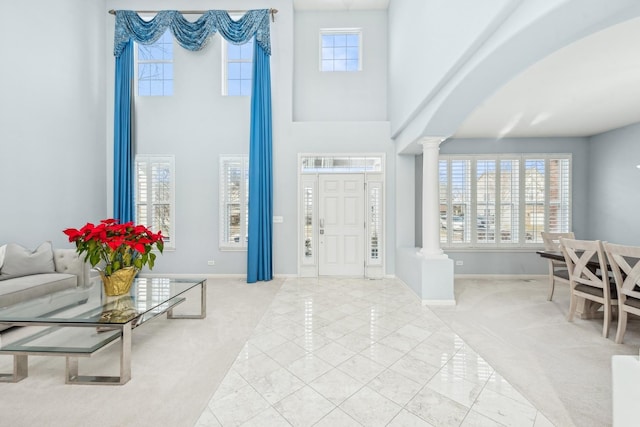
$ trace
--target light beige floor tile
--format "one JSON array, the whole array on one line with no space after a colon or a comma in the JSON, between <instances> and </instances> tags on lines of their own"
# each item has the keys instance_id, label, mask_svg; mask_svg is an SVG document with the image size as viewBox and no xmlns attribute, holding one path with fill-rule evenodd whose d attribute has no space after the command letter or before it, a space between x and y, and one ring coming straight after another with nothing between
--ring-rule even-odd
<instances>
[{"instance_id":1,"label":"light beige floor tile","mask_svg":"<svg viewBox=\"0 0 640 427\"><path fill-rule=\"evenodd\" d=\"M505 379L498 372L494 372L491 376L486 384L485 388L492 390L504 396L512 399L524 404L530 404L530 402L520 393Z\"/></svg>"},{"instance_id":2,"label":"light beige floor tile","mask_svg":"<svg viewBox=\"0 0 640 427\"><path fill-rule=\"evenodd\" d=\"M361 382L365 384L377 376L386 369L384 366L377 363L372 360L360 355L356 355L338 366L341 371Z\"/></svg>"},{"instance_id":3,"label":"light beige floor tile","mask_svg":"<svg viewBox=\"0 0 640 427\"><path fill-rule=\"evenodd\" d=\"M264 353L263 353L249 359L234 363L233 369L247 381L252 382L280 368L279 364Z\"/></svg>"},{"instance_id":4,"label":"light beige floor tile","mask_svg":"<svg viewBox=\"0 0 640 427\"><path fill-rule=\"evenodd\" d=\"M505 425L533 426L537 411L533 406L519 402L499 394L492 390L485 388L478 397L476 402L472 408L476 411L496 421Z\"/></svg>"},{"instance_id":5,"label":"light beige floor tile","mask_svg":"<svg viewBox=\"0 0 640 427\"><path fill-rule=\"evenodd\" d=\"M436 427L431 424L417 416L408 411L403 409L387 426L390 427Z\"/></svg>"},{"instance_id":6,"label":"light beige floor tile","mask_svg":"<svg viewBox=\"0 0 640 427\"><path fill-rule=\"evenodd\" d=\"M422 385L395 371L389 369L383 372L366 385L372 389L391 400L400 405L403 406L413 398L422 387Z\"/></svg>"},{"instance_id":7,"label":"light beige floor tile","mask_svg":"<svg viewBox=\"0 0 640 427\"><path fill-rule=\"evenodd\" d=\"M504 425L497 422L471 409L467 415L460 427L504 427Z\"/></svg>"},{"instance_id":8,"label":"light beige floor tile","mask_svg":"<svg viewBox=\"0 0 640 427\"><path fill-rule=\"evenodd\" d=\"M441 370L473 382L484 385L494 373L494 369L481 357L475 352L466 347L459 350L453 356Z\"/></svg>"},{"instance_id":9,"label":"light beige floor tile","mask_svg":"<svg viewBox=\"0 0 640 427\"><path fill-rule=\"evenodd\" d=\"M318 423L314 424L314 427L358 427L362 426L362 425L340 409L337 408L320 420Z\"/></svg>"},{"instance_id":10,"label":"light beige floor tile","mask_svg":"<svg viewBox=\"0 0 640 427\"><path fill-rule=\"evenodd\" d=\"M286 420L294 426L311 426L335 409L336 406L310 387L306 386L305 387L290 395L273 406Z\"/></svg>"},{"instance_id":11,"label":"light beige floor tile","mask_svg":"<svg viewBox=\"0 0 640 427\"><path fill-rule=\"evenodd\" d=\"M218 388L215 393L212 399L215 400L222 398L242 388L249 383L239 374L233 370L229 370Z\"/></svg>"},{"instance_id":12,"label":"light beige floor tile","mask_svg":"<svg viewBox=\"0 0 640 427\"><path fill-rule=\"evenodd\" d=\"M301 358L293 362L286 367L290 372L302 380L306 383L310 383L311 382L325 373L333 369L333 366L313 354L309 353Z\"/></svg>"},{"instance_id":13,"label":"light beige floor tile","mask_svg":"<svg viewBox=\"0 0 640 427\"><path fill-rule=\"evenodd\" d=\"M375 361L376 362L386 367L391 365L396 362L406 354L406 353L395 349L378 342L373 344L369 347L360 352L360 354Z\"/></svg>"},{"instance_id":14,"label":"light beige floor tile","mask_svg":"<svg viewBox=\"0 0 640 427\"><path fill-rule=\"evenodd\" d=\"M241 425L241 427L290 427L291 425L287 420L278 413L273 407L269 407Z\"/></svg>"},{"instance_id":15,"label":"light beige floor tile","mask_svg":"<svg viewBox=\"0 0 640 427\"><path fill-rule=\"evenodd\" d=\"M239 425L271 406L266 400L264 400L249 384L233 393L222 398L209 403L209 408L223 426L228 426Z\"/></svg>"},{"instance_id":16,"label":"light beige floor tile","mask_svg":"<svg viewBox=\"0 0 640 427\"><path fill-rule=\"evenodd\" d=\"M308 352L312 352L319 349L332 341L328 338L318 333L314 332L308 332L303 335L292 341L301 347Z\"/></svg>"},{"instance_id":17,"label":"light beige floor tile","mask_svg":"<svg viewBox=\"0 0 640 427\"><path fill-rule=\"evenodd\" d=\"M407 377L423 385L427 383L439 370L439 368L415 357L411 352L390 366L390 369Z\"/></svg>"},{"instance_id":18,"label":"light beige floor tile","mask_svg":"<svg viewBox=\"0 0 640 427\"><path fill-rule=\"evenodd\" d=\"M354 352L359 352L368 347L375 342L375 340L367 336L360 334L356 332L352 332L335 341Z\"/></svg>"},{"instance_id":19,"label":"light beige floor tile","mask_svg":"<svg viewBox=\"0 0 640 427\"><path fill-rule=\"evenodd\" d=\"M340 405L341 409L365 426L385 426L399 413L402 408L398 405L368 387L364 387L357 392Z\"/></svg>"},{"instance_id":20,"label":"light beige floor tile","mask_svg":"<svg viewBox=\"0 0 640 427\"><path fill-rule=\"evenodd\" d=\"M301 347L290 341L288 341L280 345L265 352L266 354L282 366L286 366L298 359L304 356L307 352Z\"/></svg>"},{"instance_id":21,"label":"light beige floor tile","mask_svg":"<svg viewBox=\"0 0 640 427\"><path fill-rule=\"evenodd\" d=\"M348 398L365 385L343 372L337 369L333 369L319 377L309 384L313 388L334 404L338 405Z\"/></svg>"},{"instance_id":22,"label":"light beige floor tile","mask_svg":"<svg viewBox=\"0 0 640 427\"><path fill-rule=\"evenodd\" d=\"M341 345L336 342L332 342L314 352L314 354L329 363L333 366L337 366L344 362L355 355L356 353Z\"/></svg>"},{"instance_id":23,"label":"light beige floor tile","mask_svg":"<svg viewBox=\"0 0 640 427\"><path fill-rule=\"evenodd\" d=\"M367 322L367 324L355 330L355 332L368 338L372 341L378 341L392 333L392 331L382 327L378 325L374 322Z\"/></svg>"},{"instance_id":24,"label":"light beige floor tile","mask_svg":"<svg viewBox=\"0 0 640 427\"><path fill-rule=\"evenodd\" d=\"M440 427L459 426L470 409L429 388L425 387L407 404L405 408L414 414L434 425Z\"/></svg>"},{"instance_id":25,"label":"light beige floor tile","mask_svg":"<svg viewBox=\"0 0 640 427\"><path fill-rule=\"evenodd\" d=\"M397 331L379 340L379 343L383 344L387 346L395 349L403 353L407 353L415 347L420 343L420 341L400 334Z\"/></svg>"},{"instance_id":26,"label":"light beige floor tile","mask_svg":"<svg viewBox=\"0 0 640 427\"><path fill-rule=\"evenodd\" d=\"M427 383L427 387L463 405L467 407L471 407L482 390L484 384L480 384L464 380L463 378L450 374L446 371L441 370Z\"/></svg>"},{"instance_id":27,"label":"light beige floor tile","mask_svg":"<svg viewBox=\"0 0 640 427\"><path fill-rule=\"evenodd\" d=\"M306 384L283 367L254 382L250 384L260 393L263 398L273 405L285 397L303 387Z\"/></svg>"}]
</instances>

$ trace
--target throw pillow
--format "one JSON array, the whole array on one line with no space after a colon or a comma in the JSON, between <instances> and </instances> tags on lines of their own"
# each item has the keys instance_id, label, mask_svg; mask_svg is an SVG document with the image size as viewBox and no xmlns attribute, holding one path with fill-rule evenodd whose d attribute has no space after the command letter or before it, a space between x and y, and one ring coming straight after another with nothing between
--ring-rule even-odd
<instances>
[{"instance_id":1,"label":"throw pillow","mask_svg":"<svg viewBox=\"0 0 640 427\"><path fill-rule=\"evenodd\" d=\"M51 242L46 241L33 251L14 243L10 243L6 245L3 265L0 271L0 280L4 280L16 277L20 277L34 274L49 273L55 273L55 267L53 257L53 251Z\"/></svg>"},{"instance_id":2,"label":"throw pillow","mask_svg":"<svg viewBox=\"0 0 640 427\"><path fill-rule=\"evenodd\" d=\"M2 246L0 246L0 270L1 270L3 265L5 253L7 245L6 244Z\"/></svg>"}]
</instances>

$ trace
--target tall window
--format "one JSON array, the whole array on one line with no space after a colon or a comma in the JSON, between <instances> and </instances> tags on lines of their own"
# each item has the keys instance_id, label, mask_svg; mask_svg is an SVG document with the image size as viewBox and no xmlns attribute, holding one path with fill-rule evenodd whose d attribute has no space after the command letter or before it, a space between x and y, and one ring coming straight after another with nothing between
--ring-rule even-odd
<instances>
[{"instance_id":1,"label":"tall window","mask_svg":"<svg viewBox=\"0 0 640 427\"><path fill-rule=\"evenodd\" d=\"M541 231L564 232L570 231L571 205L570 183L571 179L571 155L531 155L465 156L441 156L439 166L440 196L440 231L441 243L446 247L526 247L543 243L540 236Z\"/></svg>"},{"instance_id":2,"label":"tall window","mask_svg":"<svg viewBox=\"0 0 640 427\"><path fill-rule=\"evenodd\" d=\"M320 70L324 72L353 71L358 71L362 70L361 29L322 29L320 33L320 42L321 46L320 53Z\"/></svg>"},{"instance_id":3,"label":"tall window","mask_svg":"<svg viewBox=\"0 0 640 427\"><path fill-rule=\"evenodd\" d=\"M171 31L167 30L155 43L148 45L136 44L137 66L137 92L139 96L169 96L173 95L173 39Z\"/></svg>"},{"instance_id":4,"label":"tall window","mask_svg":"<svg viewBox=\"0 0 640 427\"><path fill-rule=\"evenodd\" d=\"M175 222L174 215L175 195L174 156L136 155L136 192L135 196L136 204L136 223L142 224L150 228L155 232L162 231L166 248L175 248L174 227Z\"/></svg>"},{"instance_id":5,"label":"tall window","mask_svg":"<svg viewBox=\"0 0 640 427\"><path fill-rule=\"evenodd\" d=\"M251 96L252 68L254 39L249 40L246 44L236 45L223 40L223 91L223 95L232 96Z\"/></svg>"},{"instance_id":6,"label":"tall window","mask_svg":"<svg viewBox=\"0 0 640 427\"><path fill-rule=\"evenodd\" d=\"M245 154L244 156L225 156L220 159L220 240L219 245L221 249L235 250L246 250L248 233L248 158Z\"/></svg>"}]
</instances>

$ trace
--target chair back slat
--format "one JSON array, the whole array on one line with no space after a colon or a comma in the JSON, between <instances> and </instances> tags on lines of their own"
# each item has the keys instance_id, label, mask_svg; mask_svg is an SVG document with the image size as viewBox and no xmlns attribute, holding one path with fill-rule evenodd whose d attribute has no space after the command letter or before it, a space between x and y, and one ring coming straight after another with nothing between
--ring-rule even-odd
<instances>
[{"instance_id":1,"label":"chair back slat","mask_svg":"<svg viewBox=\"0 0 640 427\"><path fill-rule=\"evenodd\" d=\"M560 251L560 239L562 238L575 239L575 236L573 232L567 232L563 233L555 232L541 232L541 235L543 242L545 250L552 251Z\"/></svg>"},{"instance_id":2,"label":"chair back slat","mask_svg":"<svg viewBox=\"0 0 640 427\"><path fill-rule=\"evenodd\" d=\"M640 299L640 291L637 290L640 285L640 247L607 243L604 244L606 254L609 260L619 293L635 298Z\"/></svg>"},{"instance_id":3,"label":"chair back slat","mask_svg":"<svg viewBox=\"0 0 640 427\"><path fill-rule=\"evenodd\" d=\"M582 284L602 289L605 293L609 294L608 277L608 272L603 249L602 242L598 240L592 241L561 238L561 247L569 272L570 282L573 282L572 287L576 284ZM597 270L590 266L589 263L595 255L601 275L597 275Z\"/></svg>"}]
</instances>

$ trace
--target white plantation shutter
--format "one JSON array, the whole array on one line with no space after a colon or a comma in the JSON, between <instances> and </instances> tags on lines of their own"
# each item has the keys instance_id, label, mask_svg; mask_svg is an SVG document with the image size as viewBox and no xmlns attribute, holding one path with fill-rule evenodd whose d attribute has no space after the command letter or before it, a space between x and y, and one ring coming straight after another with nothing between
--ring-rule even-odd
<instances>
[{"instance_id":1,"label":"white plantation shutter","mask_svg":"<svg viewBox=\"0 0 640 427\"><path fill-rule=\"evenodd\" d=\"M568 159L557 159L553 158L549 160L548 172L549 179L548 224L548 232L563 232L570 231L570 163Z\"/></svg>"},{"instance_id":2,"label":"white plantation shutter","mask_svg":"<svg viewBox=\"0 0 640 427\"><path fill-rule=\"evenodd\" d=\"M523 247L542 244L540 235L541 231L566 232L571 230L571 155L517 155L513 154L492 156L441 156L439 164L441 229L440 238L443 247Z\"/></svg>"},{"instance_id":3,"label":"white plantation shutter","mask_svg":"<svg viewBox=\"0 0 640 427\"><path fill-rule=\"evenodd\" d=\"M220 160L220 248L225 249L242 249L246 248L247 239L248 209L248 160L247 156L224 156Z\"/></svg>"},{"instance_id":4,"label":"white plantation shutter","mask_svg":"<svg viewBox=\"0 0 640 427\"><path fill-rule=\"evenodd\" d=\"M136 155L136 223L145 225L155 232L161 231L164 238L165 248L175 248L174 229L174 190L175 186L174 177L174 156Z\"/></svg>"},{"instance_id":5,"label":"white plantation shutter","mask_svg":"<svg viewBox=\"0 0 640 427\"><path fill-rule=\"evenodd\" d=\"M519 189L520 183L520 171L519 166L521 162L517 159L506 159L500 161L500 182L499 187L500 191L498 195L500 208L499 209L498 223L495 230L499 230L500 242L507 243L518 244L520 237L520 193Z\"/></svg>"}]
</instances>

